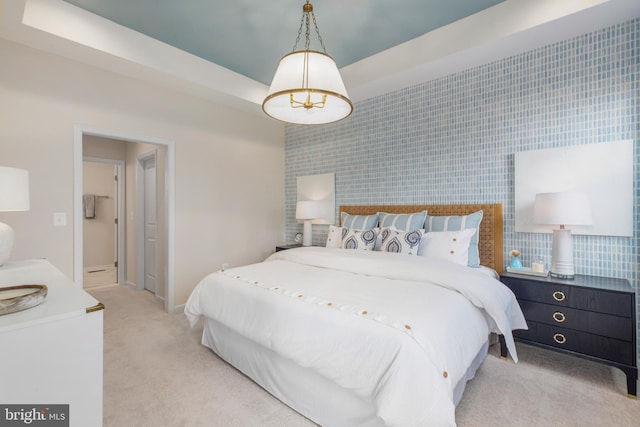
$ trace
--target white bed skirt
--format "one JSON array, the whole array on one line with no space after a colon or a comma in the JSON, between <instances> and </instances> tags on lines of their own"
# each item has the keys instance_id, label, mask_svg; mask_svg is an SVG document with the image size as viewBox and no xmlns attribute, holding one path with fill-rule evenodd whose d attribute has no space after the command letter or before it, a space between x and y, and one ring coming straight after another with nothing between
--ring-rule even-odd
<instances>
[{"instance_id":1,"label":"white bed skirt","mask_svg":"<svg viewBox=\"0 0 640 427\"><path fill-rule=\"evenodd\" d=\"M210 348L223 359L238 369L285 404L311 420L323 426L361 426L366 427L385 426L384 420L378 417L373 401L363 399L312 370L299 365L252 341L214 320L205 318L202 344ZM455 386L453 402L457 405L464 391L467 381L472 379L488 352L489 340L487 340L467 371L465 377Z\"/></svg>"}]
</instances>

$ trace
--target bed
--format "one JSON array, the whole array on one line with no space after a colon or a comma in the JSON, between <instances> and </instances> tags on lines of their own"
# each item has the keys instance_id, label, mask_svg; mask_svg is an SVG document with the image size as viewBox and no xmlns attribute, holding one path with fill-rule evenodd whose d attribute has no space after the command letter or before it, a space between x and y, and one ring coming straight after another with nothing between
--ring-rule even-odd
<instances>
[{"instance_id":1,"label":"bed","mask_svg":"<svg viewBox=\"0 0 640 427\"><path fill-rule=\"evenodd\" d=\"M328 426L398 426L455 425L455 408L465 388L486 356L491 335L502 334L514 362L517 358L511 330L527 328L515 296L495 278L502 268L502 210L499 204L477 205L347 206L340 206L341 220L370 219L379 212L386 212L385 220L405 218L407 227L423 212L429 221L464 219L480 212L481 223L467 227L475 230L476 242L480 266L471 267L438 256L386 252L381 250L352 250L335 247L304 247L277 252L260 263L214 272L203 279L194 289L185 307L185 313L192 326L204 317L202 343L290 407L318 424ZM388 251L393 236L401 236L408 242L411 231L394 227L376 227L376 237L386 231L384 247ZM431 239L444 237L466 248L468 243L458 231L435 230L431 224ZM346 235L364 236L370 229L353 227L334 228ZM423 238L428 234L420 229L419 234Z\"/></svg>"}]
</instances>

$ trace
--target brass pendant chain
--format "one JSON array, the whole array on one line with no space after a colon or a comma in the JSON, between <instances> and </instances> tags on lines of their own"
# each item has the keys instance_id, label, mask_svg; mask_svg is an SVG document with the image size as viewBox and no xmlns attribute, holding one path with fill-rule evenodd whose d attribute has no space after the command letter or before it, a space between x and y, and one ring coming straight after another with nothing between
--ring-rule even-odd
<instances>
[{"instance_id":1,"label":"brass pendant chain","mask_svg":"<svg viewBox=\"0 0 640 427\"><path fill-rule=\"evenodd\" d=\"M303 5L303 15L302 15L298 32L293 49L292 51L296 51L302 32L303 27L306 27L305 34L305 50L310 50L310 17L312 18L315 30L320 44L324 53L326 54L326 48L324 44L323 40L320 34L316 19L314 14L312 5L307 1L307 3Z\"/></svg>"}]
</instances>

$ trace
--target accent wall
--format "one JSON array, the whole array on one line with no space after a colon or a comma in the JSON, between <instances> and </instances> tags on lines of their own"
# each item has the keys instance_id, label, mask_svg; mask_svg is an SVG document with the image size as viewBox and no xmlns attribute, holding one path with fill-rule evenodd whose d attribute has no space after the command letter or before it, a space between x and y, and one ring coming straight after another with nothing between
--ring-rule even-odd
<instances>
[{"instance_id":1,"label":"accent wall","mask_svg":"<svg viewBox=\"0 0 640 427\"><path fill-rule=\"evenodd\" d=\"M336 192L336 212L340 205L377 204L502 203L504 224L504 261L508 262L510 249L520 249L524 265L529 265L534 257L540 255L549 263L551 258L551 234L517 233L514 228L514 153L541 149L629 140L634 140L634 188L633 237L573 236L576 273L628 279L638 294L639 282L640 204L640 18L380 96L357 104L351 117L333 124L314 127L290 125L286 128L286 237L289 244L302 226L295 221L296 176L335 172ZM314 244L323 246L329 226L314 225Z\"/></svg>"}]
</instances>

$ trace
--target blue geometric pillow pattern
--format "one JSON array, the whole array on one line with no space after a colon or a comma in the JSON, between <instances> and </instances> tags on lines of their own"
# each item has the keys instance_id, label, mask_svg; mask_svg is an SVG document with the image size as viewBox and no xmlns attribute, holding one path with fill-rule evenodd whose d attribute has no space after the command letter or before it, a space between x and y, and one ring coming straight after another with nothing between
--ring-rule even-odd
<instances>
[{"instance_id":1,"label":"blue geometric pillow pattern","mask_svg":"<svg viewBox=\"0 0 640 427\"><path fill-rule=\"evenodd\" d=\"M377 227L378 221L378 214L368 215L351 215L345 212L341 212L341 226L348 229L361 230L370 230Z\"/></svg>"},{"instance_id":2,"label":"blue geometric pillow pattern","mask_svg":"<svg viewBox=\"0 0 640 427\"><path fill-rule=\"evenodd\" d=\"M387 252L400 253L410 255L417 255L419 246L424 230L420 229L412 231L399 231L395 229L387 228L383 228L381 232L382 240L380 251Z\"/></svg>"},{"instance_id":3,"label":"blue geometric pillow pattern","mask_svg":"<svg viewBox=\"0 0 640 427\"><path fill-rule=\"evenodd\" d=\"M483 216L483 211L481 210L465 216L433 216L427 215L425 220L424 227L426 232L435 231L453 231L467 229L475 229L476 231L471 239L469 244L468 261L468 266L473 267L479 267L480 265L478 246L479 227Z\"/></svg>"},{"instance_id":4,"label":"blue geometric pillow pattern","mask_svg":"<svg viewBox=\"0 0 640 427\"><path fill-rule=\"evenodd\" d=\"M377 238L377 233L374 229L366 230L359 230L349 229L342 239L342 249L368 250L373 251L374 249L375 242Z\"/></svg>"},{"instance_id":5,"label":"blue geometric pillow pattern","mask_svg":"<svg viewBox=\"0 0 640 427\"><path fill-rule=\"evenodd\" d=\"M403 231L412 231L423 228L423 227L427 213L427 210L410 214L393 214L382 212L378 212L379 220L379 228L388 227L394 227L398 230Z\"/></svg>"}]
</instances>

